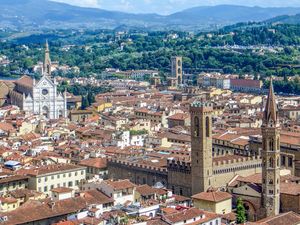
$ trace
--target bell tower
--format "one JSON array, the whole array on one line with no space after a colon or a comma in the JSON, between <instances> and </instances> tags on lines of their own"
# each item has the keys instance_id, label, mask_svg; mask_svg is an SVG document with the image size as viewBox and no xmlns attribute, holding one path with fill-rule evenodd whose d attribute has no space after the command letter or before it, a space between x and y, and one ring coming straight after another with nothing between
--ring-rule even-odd
<instances>
[{"instance_id":1,"label":"bell tower","mask_svg":"<svg viewBox=\"0 0 300 225\"><path fill-rule=\"evenodd\" d=\"M212 178L213 174L212 165L213 164L212 159L212 119L213 107L211 103L206 103L197 101L192 103L190 108L191 120L191 160L192 172L191 170L192 178L192 194L196 194L200 192L207 191L212 185L213 180Z\"/></svg>"},{"instance_id":2,"label":"bell tower","mask_svg":"<svg viewBox=\"0 0 300 225\"><path fill-rule=\"evenodd\" d=\"M43 75L51 76L51 65L50 52L48 42L46 39L45 49L45 53L43 67Z\"/></svg>"},{"instance_id":3,"label":"bell tower","mask_svg":"<svg viewBox=\"0 0 300 225\"><path fill-rule=\"evenodd\" d=\"M274 92L273 88L272 79L271 81L269 91L264 113L263 119L263 123L261 128L262 134L262 204L264 211L264 216L267 217L277 215L279 214L280 204L280 127L278 119L278 112Z\"/></svg>"},{"instance_id":4,"label":"bell tower","mask_svg":"<svg viewBox=\"0 0 300 225\"><path fill-rule=\"evenodd\" d=\"M182 61L182 57L179 57L175 56L177 57L172 57L171 60L171 71L172 77L174 77L176 78L176 82L177 86L180 86L183 82L183 74Z\"/></svg>"}]
</instances>

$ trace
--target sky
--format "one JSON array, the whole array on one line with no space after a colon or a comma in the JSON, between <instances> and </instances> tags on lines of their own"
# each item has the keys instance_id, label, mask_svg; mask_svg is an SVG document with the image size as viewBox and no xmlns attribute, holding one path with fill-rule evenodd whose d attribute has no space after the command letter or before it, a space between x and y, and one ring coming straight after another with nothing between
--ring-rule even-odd
<instances>
[{"instance_id":1,"label":"sky","mask_svg":"<svg viewBox=\"0 0 300 225\"><path fill-rule=\"evenodd\" d=\"M229 4L251 6L274 7L300 7L300 0L51 0L56 1L84 7L92 7L126 12L135 13L155 13L167 15L188 8L198 6L203 6L225 4Z\"/></svg>"}]
</instances>

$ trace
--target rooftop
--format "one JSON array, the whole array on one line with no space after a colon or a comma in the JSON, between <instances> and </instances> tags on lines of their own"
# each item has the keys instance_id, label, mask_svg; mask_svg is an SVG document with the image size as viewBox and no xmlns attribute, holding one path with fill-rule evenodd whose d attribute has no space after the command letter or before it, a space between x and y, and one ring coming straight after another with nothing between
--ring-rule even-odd
<instances>
[{"instance_id":1,"label":"rooftop","mask_svg":"<svg viewBox=\"0 0 300 225\"><path fill-rule=\"evenodd\" d=\"M233 198L232 197L232 195L226 192L214 191L210 191L206 192L202 192L192 196L193 199L200 200L208 201L213 202L220 202L229 199Z\"/></svg>"}]
</instances>

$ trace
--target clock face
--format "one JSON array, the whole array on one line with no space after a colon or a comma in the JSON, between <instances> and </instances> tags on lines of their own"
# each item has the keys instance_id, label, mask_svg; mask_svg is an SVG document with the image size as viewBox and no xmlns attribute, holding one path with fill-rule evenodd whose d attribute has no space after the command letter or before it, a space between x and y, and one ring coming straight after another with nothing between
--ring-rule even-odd
<instances>
[{"instance_id":1,"label":"clock face","mask_svg":"<svg viewBox=\"0 0 300 225\"><path fill-rule=\"evenodd\" d=\"M43 89L42 92L43 95L47 95L48 94L48 90L47 89Z\"/></svg>"}]
</instances>

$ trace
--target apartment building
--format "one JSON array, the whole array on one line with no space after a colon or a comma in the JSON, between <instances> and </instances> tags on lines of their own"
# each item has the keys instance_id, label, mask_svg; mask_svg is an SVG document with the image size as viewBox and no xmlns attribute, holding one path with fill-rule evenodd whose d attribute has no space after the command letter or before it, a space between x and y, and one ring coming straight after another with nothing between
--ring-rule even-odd
<instances>
[{"instance_id":1,"label":"apartment building","mask_svg":"<svg viewBox=\"0 0 300 225\"><path fill-rule=\"evenodd\" d=\"M26 174L29 178L29 186L28 184L29 189L35 190L50 195L52 189L62 187L66 187L71 188L75 190L79 189L78 187L80 182L86 179L86 167L69 164L58 164L54 165L50 165L37 168L26 169L22 169L19 173Z\"/></svg>"}]
</instances>

